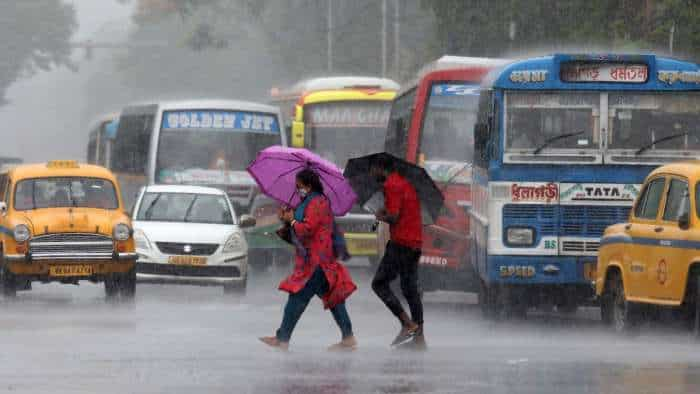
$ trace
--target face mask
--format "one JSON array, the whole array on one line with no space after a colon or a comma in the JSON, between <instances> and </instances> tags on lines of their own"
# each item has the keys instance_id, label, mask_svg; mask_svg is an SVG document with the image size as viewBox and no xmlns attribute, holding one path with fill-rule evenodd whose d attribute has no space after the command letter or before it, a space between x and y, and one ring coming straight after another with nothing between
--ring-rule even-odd
<instances>
[{"instance_id":1,"label":"face mask","mask_svg":"<svg viewBox=\"0 0 700 394\"><path fill-rule=\"evenodd\" d=\"M301 188L297 188L297 192L301 198L305 198L308 194L308 193L305 189Z\"/></svg>"}]
</instances>

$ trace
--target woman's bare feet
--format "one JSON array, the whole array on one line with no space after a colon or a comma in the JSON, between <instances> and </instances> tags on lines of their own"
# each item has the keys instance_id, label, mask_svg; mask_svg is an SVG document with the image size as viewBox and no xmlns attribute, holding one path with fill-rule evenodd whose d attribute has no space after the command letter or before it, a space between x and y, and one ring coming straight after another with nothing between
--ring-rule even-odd
<instances>
[{"instance_id":1,"label":"woman's bare feet","mask_svg":"<svg viewBox=\"0 0 700 394\"><path fill-rule=\"evenodd\" d=\"M339 343L329 346L328 350L333 352L346 351L353 351L357 349L358 343L354 336L349 336L342 339Z\"/></svg>"},{"instance_id":2,"label":"woman's bare feet","mask_svg":"<svg viewBox=\"0 0 700 394\"><path fill-rule=\"evenodd\" d=\"M273 336L268 336L266 337L260 337L259 340L267 345L271 347L281 349L279 350L287 351L289 346L289 343L280 341L277 337Z\"/></svg>"}]
</instances>

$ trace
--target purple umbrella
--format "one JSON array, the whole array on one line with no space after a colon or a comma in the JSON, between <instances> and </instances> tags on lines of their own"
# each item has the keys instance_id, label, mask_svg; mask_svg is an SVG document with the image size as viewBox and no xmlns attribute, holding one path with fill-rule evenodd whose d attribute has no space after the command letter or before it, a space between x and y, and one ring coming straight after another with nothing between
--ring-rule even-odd
<instances>
[{"instance_id":1,"label":"purple umbrella","mask_svg":"<svg viewBox=\"0 0 700 394\"><path fill-rule=\"evenodd\" d=\"M273 146L260 151L254 161L248 166L247 170L255 180L264 194L287 206L295 207L302 201L296 190L296 174L307 167L318 173L324 188L324 194L329 199L334 216L341 216L349 212L356 201L357 197L350 184L343 176L343 172L331 162L305 149Z\"/></svg>"}]
</instances>

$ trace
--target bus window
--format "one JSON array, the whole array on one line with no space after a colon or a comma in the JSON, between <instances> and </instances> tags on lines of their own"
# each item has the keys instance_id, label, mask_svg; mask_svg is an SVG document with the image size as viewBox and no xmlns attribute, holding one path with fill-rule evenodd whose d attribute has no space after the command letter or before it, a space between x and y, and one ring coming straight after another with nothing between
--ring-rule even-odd
<instances>
[{"instance_id":1,"label":"bus window","mask_svg":"<svg viewBox=\"0 0 700 394\"><path fill-rule=\"evenodd\" d=\"M114 149L113 164L113 168L116 172L134 174L145 174L148 161L148 155L154 119L154 114L138 114L134 115L124 115L120 118L120 122Z\"/></svg>"},{"instance_id":2,"label":"bus window","mask_svg":"<svg viewBox=\"0 0 700 394\"><path fill-rule=\"evenodd\" d=\"M410 128L414 102L416 95L416 89L412 89L396 99L393 104L390 115L388 128L385 143L385 151L401 158L405 157L408 143L408 132Z\"/></svg>"}]
</instances>

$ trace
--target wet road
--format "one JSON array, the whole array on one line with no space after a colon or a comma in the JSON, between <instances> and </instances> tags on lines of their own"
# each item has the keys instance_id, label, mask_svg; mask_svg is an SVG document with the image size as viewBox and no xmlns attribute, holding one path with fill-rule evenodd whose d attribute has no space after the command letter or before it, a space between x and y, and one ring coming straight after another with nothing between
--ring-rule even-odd
<instances>
[{"instance_id":1,"label":"wet road","mask_svg":"<svg viewBox=\"0 0 700 394\"><path fill-rule=\"evenodd\" d=\"M457 294L431 294L427 296L426 315L429 352L391 351L387 345L397 330L395 322L369 292L369 276L362 270L354 271L361 288L348 305L361 348L353 354L329 354L324 349L340 336L329 313L322 310L319 300L313 302L299 324L289 354L274 351L257 342L257 336L272 334L280 319L284 296L274 291L275 273L251 281L249 294L240 304L224 296L218 288L139 285L137 303L131 307L105 304L101 287L90 285L72 286L36 285L31 293L20 293L17 302L0 304L0 392L67 393L497 393L700 393L700 344L693 343L684 332L673 329L645 330L639 338L623 339L607 333L596 320L594 308L567 319L539 315L513 324L491 323L481 320L472 298Z\"/></svg>"}]
</instances>

